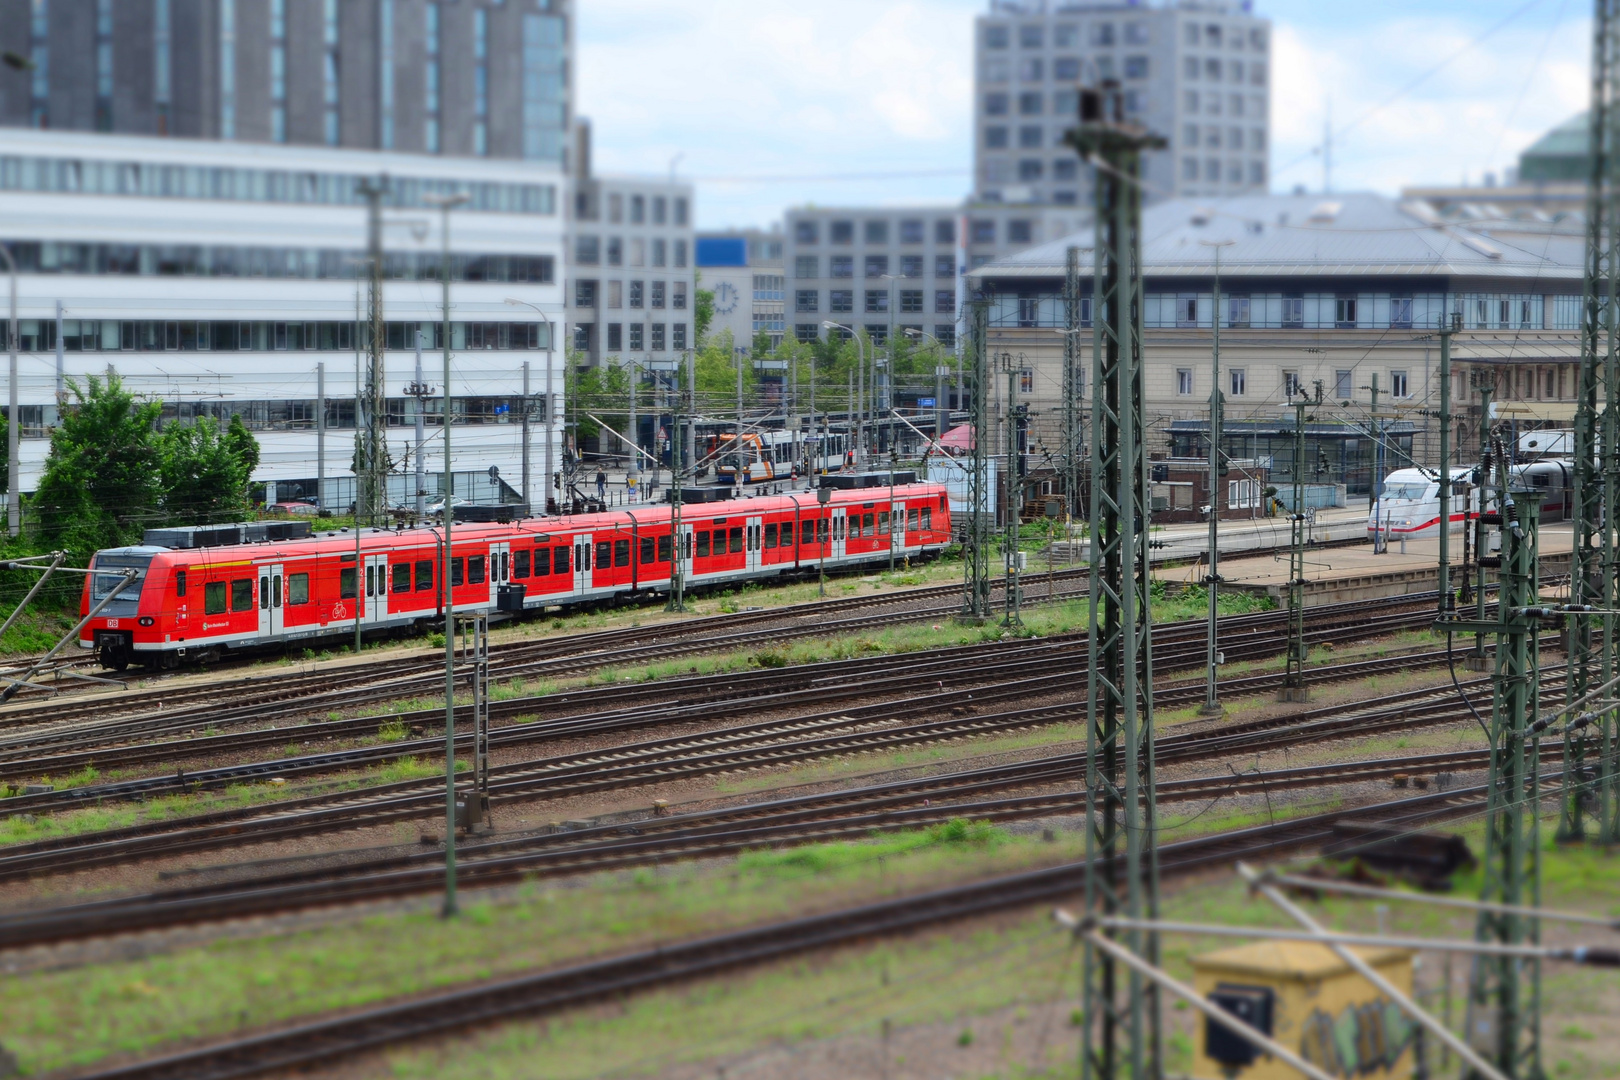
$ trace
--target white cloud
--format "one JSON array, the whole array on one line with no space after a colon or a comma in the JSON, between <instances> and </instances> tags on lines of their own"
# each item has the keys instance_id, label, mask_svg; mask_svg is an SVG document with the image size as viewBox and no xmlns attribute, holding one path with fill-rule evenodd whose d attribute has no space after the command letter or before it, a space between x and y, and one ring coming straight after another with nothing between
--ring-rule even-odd
<instances>
[{"instance_id":1,"label":"white cloud","mask_svg":"<svg viewBox=\"0 0 1620 1080\"><path fill-rule=\"evenodd\" d=\"M702 227L771 223L790 205L954 202L970 188L973 20L984 0L818 0L586 0L579 5L577 102L595 124L597 167L604 171L663 173L677 153L683 175L700 177L697 217ZM1334 144L1334 187L1395 192L1407 184L1454 182L1511 165L1522 148L1586 104L1587 28L1579 3L1548 0L1523 15L1340 138ZM1341 130L1519 6L1485 0L1437 14L1370 0L1358 19L1346 19L1338 6L1271 0L1291 13L1274 26L1272 156L1275 188L1321 184L1320 159L1310 152L1321 143L1325 101L1331 96L1334 127ZM910 173L854 183L817 179L829 174ZM744 182L737 177L801 176L791 183Z\"/></svg>"}]
</instances>

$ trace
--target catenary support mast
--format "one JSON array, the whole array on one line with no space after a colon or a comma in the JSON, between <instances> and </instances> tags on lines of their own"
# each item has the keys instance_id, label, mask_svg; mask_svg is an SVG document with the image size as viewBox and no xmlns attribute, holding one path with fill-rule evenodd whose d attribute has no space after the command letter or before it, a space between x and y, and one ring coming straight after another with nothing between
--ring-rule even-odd
<instances>
[{"instance_id":1,"label":"catenary support mast","mask_svg":"<svg viewBox=\"0 0 1620 1080\"><path fill-rule=\"evenodd\" d=\"M1147 474L1145 447L1141 285L1141 162L1143 150L1162 147L1165 141L1125 118L1123 93L1116 82L1105 81L1098 90L1081 90L1079 125L1068 138L1093 169L1096 193L1093 304L1093 353L1090 508L1090 608L1088 693L1086 898L1091 911L1155 918L1158 907L1153 745ZM1108 953L1088 945L1085 962L1082 1080L1160 1080L1163 1064L1158 989ZM1156 966L1160 947L1155 933L1134 930L1118 932L1122 946Z\"/></svg>"}]
</instances>

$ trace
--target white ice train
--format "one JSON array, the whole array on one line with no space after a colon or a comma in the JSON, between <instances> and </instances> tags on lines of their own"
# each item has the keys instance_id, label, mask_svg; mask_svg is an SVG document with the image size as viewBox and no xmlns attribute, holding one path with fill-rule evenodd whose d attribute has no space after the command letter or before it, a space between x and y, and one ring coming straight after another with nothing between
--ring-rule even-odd
<instances>
[{"instance_id":1,"label":"white ice train","mask_svg":"<svg viewBox=\"0 0 1620 1080\"><path fill-rule=\"evenodd\" d=\"M1370 537L1382 532L1386 538L1435 536L1439 528L1439 478L1436 471L1412 468L1393 471L1385 480L1382 492L1369 515L1367 528ZM1558 520L1566 517L1572 498L1573 463L1566 459L1544 459L1529 464L1514 466L1511 471L1513 488L1543 493L1540 520ZM1452 531L1456 531L1475 518L1479 512L1478 489L1474 483L1475 467L1452 467L1453 492L1449 513Z\"/></svg>"}]
</instances>

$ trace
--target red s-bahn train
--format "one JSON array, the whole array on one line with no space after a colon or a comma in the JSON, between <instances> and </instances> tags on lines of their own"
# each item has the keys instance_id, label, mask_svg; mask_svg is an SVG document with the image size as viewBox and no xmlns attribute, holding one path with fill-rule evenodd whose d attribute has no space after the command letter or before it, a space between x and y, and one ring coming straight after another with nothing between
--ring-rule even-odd
<instances>
[{"instance_id":1,"label":"red s-bahn train","mask_svg":"<svg viewBox=\"0 0 1620 1080\"><path fill-rule=\"evenodd\" d=\"M409 630L444 621L444 557L442 528L420 527L404 530L364 529L358 539L348 531L277 541L189 549L142 545L99 551L91 564L96 571L135 571L135 579L81 630L80 646L97 649L102 665L121 670L133 662L156 668L216 658L227 650L251 650L355 633ZM951 541L951 525L945 488L939 484L911 483L882 487L833 489L825 504L814 490L683 505L680 526L684 581L694 587L888 560L892 513L895 555L914 557L936 554ZM507 524L458 523L453 532L449 575L455 613L520 612L669 589L674 549L672 507L648 505L585 515L520 519ZM91 574L81 599L81 617L112 591L120 579L114 574Z\"/></svg>"}]
</instances>

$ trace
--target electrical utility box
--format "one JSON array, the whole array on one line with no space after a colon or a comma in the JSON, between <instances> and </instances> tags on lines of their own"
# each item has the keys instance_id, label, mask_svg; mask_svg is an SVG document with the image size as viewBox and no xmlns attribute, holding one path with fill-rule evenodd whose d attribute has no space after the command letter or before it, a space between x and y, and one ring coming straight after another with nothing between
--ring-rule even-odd
<instances>
[{"instance_id":1,"label":"electrical utility box","mask_svg":"<svg viewBox=\"0 0 1620 1080\"><path fill-rule=\"evenodd\" d=\"M1328 948L1317 943L1270 941L1225 949L1193 958L1194 984L1199 993L1330 1074L1358 1080L1404 1080L1412 1074L1415 1025L1392 1002ZM1297 1080L1298 1073L1286 1064L1259 1051L1234 1031L1206 1017L1200 1017L1191 1075L1204 1080L1242 1076L1245 1080ZM1412 989L1412 953L1390 948L1359 948L1354 951L1395 986L1409 995Z\"/></svg>"}]
</instances>

